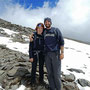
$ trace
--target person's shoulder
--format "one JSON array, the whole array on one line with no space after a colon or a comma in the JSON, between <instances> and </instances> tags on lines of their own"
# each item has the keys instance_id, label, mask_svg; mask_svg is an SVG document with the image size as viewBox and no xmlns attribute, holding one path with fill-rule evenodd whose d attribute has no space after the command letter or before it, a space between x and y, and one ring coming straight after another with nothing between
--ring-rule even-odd
<instances>
[{"instance_id":1,"label":"person's shoulder","mask_svg":"<svg viewBox=\"0 0 90 90\"><path fill-rule=\"evenodd\" d=\"M36 30L35 32L32 33L35 34L36 34Z\"/></svg>"},{"instance_id":2,"label":"person's shoulder","mask_svg":"<svg viewBox=\"0 0 90 90\"><path fill-rule=\"evenodd\" d=\"M56 27L52 27L53 32L55 30L56 31L60 31L60 29Z\"/></svg>"},{"instance_id":3,"label":"person's shoulder","mask_svg":"<svg viewBox=\"0 0 90 90\"><path fill-rule=\"evenodd\" d=\"M46 31L46 27L45 29L44 27L43 32Z\"/></svg>"},{"instance_id":4,"label":"person's shoulder","mask_svg":"<svg viewBox=\"0 0 90 90\"><path fill-rule=\"evenodd\" d=\"M55 27L51 27L51 29L55 29Z\"/></svg>"},{"instance_id":5,"label":"person's shoulder","mask_svg":"<svg viewBox=\"0 0 90 90\"><path fill-rule=\"evenodd\" d=\"M34 37L36 34L37 36L37 32L33 32Z\"/></svg>"},{"instance_id":6,"label":"person's shoulder","mask_svg":"<svg viewBox=\"0 0 90 90\"><path fill-rule=\"evenodd\" d=\"M51 29L60 29L56 27L55 27L51 27Z\"/></svg>"}]
</instances>

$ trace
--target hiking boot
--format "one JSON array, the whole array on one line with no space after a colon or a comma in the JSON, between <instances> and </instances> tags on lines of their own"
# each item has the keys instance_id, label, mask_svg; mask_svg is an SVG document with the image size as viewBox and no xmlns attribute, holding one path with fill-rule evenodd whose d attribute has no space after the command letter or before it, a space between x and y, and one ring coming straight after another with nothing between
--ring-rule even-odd
<instances>
[{"instance_id":1,"label":"hiking boot","mask_svg":"<svg viewBox=\"0 0 90 90\"><path fill-rule=\"evenodd\" d=\"M30 82L30 86L33 87L37 86L36 85L36 83L34 83Z\"/></svg>"},{"instance_id":2,"label":"hiking boot","mask_svg":"<svg viewBox=\"0 0 90 90\"><path fill-rule=\"evenodd\" d=\"M46 84L45 87L47 90L50 90L50 88L49 84Z\"/></svg>"},{"instance_id":3,"label":"hiking boot","mask_svg":"<svg viewBox=\"0 0 90 90\"><path fill-rule=\"evenodd\" d=\"M44 81L39 81L39 83L40 85L45 86L46 84L46 82Z\"/></svg>"}]
</instances>

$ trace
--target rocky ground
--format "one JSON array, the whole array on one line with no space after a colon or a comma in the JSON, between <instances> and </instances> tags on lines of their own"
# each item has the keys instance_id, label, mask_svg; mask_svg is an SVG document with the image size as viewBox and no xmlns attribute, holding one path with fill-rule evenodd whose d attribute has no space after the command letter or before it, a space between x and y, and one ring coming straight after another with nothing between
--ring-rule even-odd
<instances>
[{"instance_id":1,"label":"rocky ground","mask_svg":"<svg viewBox=\"0 0 90 90\"><path fill-rule=\"evenodd\" d=\"M11 50L7 48L3 45L0 45L0 83L2 87L6 90L16 90L19 86L23 84L24 86L25 84L26 88L25 90L31 90L31 86L29 85L31 76L30 72L31 70L31 63L29 61L28 55L26 55L22 53ZM68 75L64 75L62 72L62 87L63 89L61 90L79 90L77 84L75 82L75 76L72 74ZM46 87L44 87L39 85L38 82L38 68L37 70L37 84L35 88L33 89L36 90L48 90L44 88ZM45 70L44 68L45 74L45 81L47 81L47 72L45 67L44 66Z\"/></svg>"},{"instance_id":2,"label":"rocky ground","mask_svg":"<svg viewBox=\"0 0 90 90\"><path fill-rule=\"evenodd\" d=\"M31 70L31 63L29 62L29 58L28 54L25 54L21 52L12 50L8 48L4 45L1 45L0 43L0 86L6 90L15 90L21 86L19 85L23 85L25 86L25 90L49 90L45 88L46 87L41 85L38 83L39 71L37 66L37 73L36 75L37 79L37 83L35 87L34 88L30 86ZM7 28L13 31L18 32L18 33L11 34L11 35L6 33L3 29L0 29L0 36L3 37L7 37L12 38L10 39L14 42L26 43L29 43L27 39L28 39L29 34L32 33L33 30L32 29L23 27L18 25L12 24L9 22L3 21L5 20L0 19L0 27L5 28ZM83 70L73 68L69 68L71 69L67 69L71 72L70 74L64 74L63 71L61 76L62 86L62 90L81 90L78 87L77 83L84 87L86 86L90 86L90 82L84 79L80 79L76 80L76 78L74 74L72 74L72 72L80 73L84 73L82 74L86 73L82 71ZM47 72L45 66L44 67L44 76L45 80L47 83L48 84L47 76ZM0 90L4 90L2 89L0 89Z\"/></svg>"}]
</instances>

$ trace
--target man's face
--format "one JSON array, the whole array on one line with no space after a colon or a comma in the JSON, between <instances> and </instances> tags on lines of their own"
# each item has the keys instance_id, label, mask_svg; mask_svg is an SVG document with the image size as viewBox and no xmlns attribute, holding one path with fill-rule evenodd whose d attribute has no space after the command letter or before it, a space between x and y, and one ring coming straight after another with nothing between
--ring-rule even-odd
<instances>
[{"instance_id":1,"label":"man's face","mask_svg":"<svg viewBox=\"0 0 90 90\"><path fill-rule=\"evenodd\" d=\"M45 24L46 28L50 28L51 26L51 21L50 23L47 19L44 24Z\"/></svg>"}]
</instances>

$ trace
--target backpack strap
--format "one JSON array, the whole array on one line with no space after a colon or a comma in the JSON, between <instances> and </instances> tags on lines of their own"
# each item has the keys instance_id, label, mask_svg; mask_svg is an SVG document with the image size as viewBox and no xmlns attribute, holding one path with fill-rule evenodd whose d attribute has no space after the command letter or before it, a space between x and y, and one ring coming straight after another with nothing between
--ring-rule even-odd
<instances>
[{"instance_id":1,"label":"backpack strap","mask_svg":"<svg viewBox=\"0 0 90 90\"><path fill-rule=\"evenodd\" d=\"M36 42L35 42L37 37L36 34L36 32L34 32L34 39L33 44L34 42L34 47L36 47Z\"/></svg>"},{"instance_id":2,"label":"backpack strap","mask_svg":"<svg viewBox=\"0 0 90 90\"><path fill-rule=\"evenodd\" d=\"M57 38L57 32L55 27L54 29L54 33L56 38Z\"/></svg>"},{"instance_id":3,"label":"backpack strap","mask_svg":"<svg viewBox=\"0 0 90 90\"><path fill-rule=\"evenodd\" d=\"M59 42L58 35L57 28L54 28L54 33L57 40L57 42Z\"/></svg>"},{"instance_id":4,"label":"backpack strap","mask_svg":"<svg viewBox=\"0 0 90 90\"><path fill-rule=\"evenodd\" d=\"M45 29L43 33L44 39L45 40L46 31Z\"/></svg>"},{"instance_id":5,"label":"backpack strap","mask_svg":"<svg viewBox=\"0 0 90 90\"><path fill-rule=\"evenodd\" d=\"M36 32L34 32L34 47L36 47L36 39L39 38L39 46L41 44L41 40L40 37L38 37Z\"/></svg>"}]
</instances>

